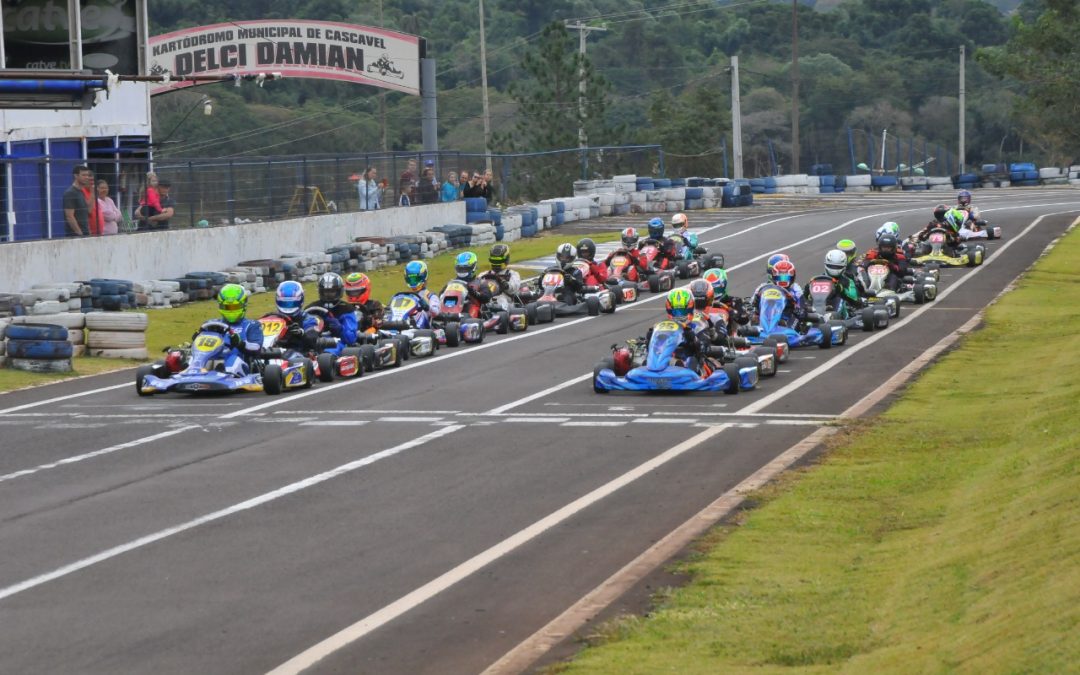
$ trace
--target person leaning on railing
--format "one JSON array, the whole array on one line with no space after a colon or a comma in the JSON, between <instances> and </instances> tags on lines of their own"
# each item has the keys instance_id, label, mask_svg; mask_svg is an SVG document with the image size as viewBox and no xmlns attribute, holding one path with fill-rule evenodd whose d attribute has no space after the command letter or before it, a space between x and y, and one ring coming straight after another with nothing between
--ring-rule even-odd
<instances>
[{"instance_id":1,"label":"person leaning on railing","mask_svg":"<svg viewBox=\"0 0 1080 675\"><path fill-rule=\"evenodd\" d=\"M364 211L369 210L375 210L380 208L380 188L377 179L377 170L372 166L368 166L358 182L359 200L360 210Z\"/></svg>"}]
</instances>

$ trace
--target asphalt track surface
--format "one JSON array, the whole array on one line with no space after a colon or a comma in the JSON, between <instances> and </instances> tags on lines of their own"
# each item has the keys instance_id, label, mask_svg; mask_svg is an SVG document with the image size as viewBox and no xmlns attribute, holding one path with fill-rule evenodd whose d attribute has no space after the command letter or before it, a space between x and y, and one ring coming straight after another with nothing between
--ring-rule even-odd
<instances>
[{"instance_id":1,"label":"asphalt track surface","mask_svg":"<svg viewBox=\"0 0 1080 675\"><path fill-rule=\"evenodd\" d=\"M407 367L274 398L252 393L225 398L136 397L130 371L0 395L0 673L256 673L307 665L315 673L478 673L711 501L855 402L982 308L1033 261L1080 212L1080 190L1007 190L978 191L975 201L1006 236L992 243L983 268L943 270L940 300L919 310L906 304L901 322L880 333L854 333L846 348L795 351L776 379L736 396L596 395L587 376L612 343L643 333L662 313L661 297L648 296L610 316L572 319L407 363ZM704 246L724 252L736 294L747 295L762 278L766 256L781 249L793 256L803 282L819 270L824 253L844 236L867 248L882 221L897 220L906 234L927 221L930 208L951 193L888 193L774 201L752 208L694 215Z\"/></svg>"}]
</instances>

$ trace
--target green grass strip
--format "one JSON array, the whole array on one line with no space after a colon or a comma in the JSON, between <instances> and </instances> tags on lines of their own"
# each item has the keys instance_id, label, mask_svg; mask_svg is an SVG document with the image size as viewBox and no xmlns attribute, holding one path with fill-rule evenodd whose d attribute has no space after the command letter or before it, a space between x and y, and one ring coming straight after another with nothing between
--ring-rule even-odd
<instances>
[{"instance_id":1,"label":"green grass strip","mask_svg":"<svg viewBox=\"0 0 1080 675\"><path fill-rule=\"evenodd\" d=\"M985 325L921 376L884 415L855 424L836 437L819 465L790 474L758 498L764 503L733 525L717 528L701 544L703 551L682 566L691 582L663 597L648 618L629 617L606 624L572 663L552 668L561 673L611 673L846 672L857 673L1080 673L1080 349L1080 232L1074 231L987 312Z\"/></svg>"}]
</instances>

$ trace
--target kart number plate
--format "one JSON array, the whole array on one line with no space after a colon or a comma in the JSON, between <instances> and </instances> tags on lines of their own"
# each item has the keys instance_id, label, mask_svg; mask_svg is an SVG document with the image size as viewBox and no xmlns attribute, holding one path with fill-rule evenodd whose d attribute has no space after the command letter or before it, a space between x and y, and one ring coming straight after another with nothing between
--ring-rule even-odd
<instances>
[{"instance_id":1,"label":"kart number plate","mask_svg":"<svg viewBox=\"0 0 1080 675\"><path fill-rule=\"evenodd\" d=\"M940 244L944 243L945 239L944 235L940 233L932 233L929 238L930 242L936 244Z\"/></svg>"},{"instance_id":2,"label":"kart number plate","mask_svg":"<svg viewBox=\"0 0 1080 675\"><path fill-rule=\"evenodd\" d=\"M889 269L887 265L873 265L868 268L868 274L873 277L888 277Z\"/></svg>"},{"instance_id":3,"label":"kart number plate","mask_svg":"<svg viewBox=\"0 0 1080 675\"><path fill-rule=\"evenodd\" d=\"M464 294L468 292L467 287L463 283L456 281L452 281L447 284L446 293L454 292Z\"/></svg>"},{"instance_id":4,"label":"kart number plate","mask_svg":"<svg viewBox=\"0 0 1080 675\"><path fill-rule=\"evenodd\" d=\"M811 294L827 294L831 292L831 285L829 282L819 281L811 282Z\"/></svg>"},{"instance_id":5,"label":"kart number plate","mask_svg":"<svg viewBox=\"0 0 1080 675\"><path fill-rule=\"evenodd\" d=\"M778 300L783 298L783 292L776 288L768 288L763 291L762 296L764 299L771 300Z\"/></svg>"},{"instance_id":6,"label":"kart number plate","mask_svg":"<svg viewBox=\"0 0 1080 675\"><path fill-rule=\"evenodd\" d=\"M223 342L222 338L210 335L204 335L197 338L193 346L198 351L207 352L211 352L217 349Z\"/></svg>"},{"instance_id":7,"label":"kart number plate","mask_svg":"<svg viewBox=\"0 0 1080 675\"><path fill-rule=\"evenodd\" d=\"M665 332L663 331L671 332L680 330L680 326L676 323L672 321L663 321L656 324L653 331L658 331Z\"/></svg>"},{"instance_id":8,"label":"kart number plate","mask_svg":"<svg viewBox=\"0 0 1080 675\"><path fill-rule=\"evenodd\" d=\"M629 263L628 258L620 255L613 258L611 262L611 266L614 270L614 268L619 268L626 267Z\"/></svg>"},{"instance_id":9,"label":"kart number plate","mask_svg":"<svg viewBox=\"0 0 1080 675\"><path fill-rule=\"evenodd\" d=\"M262 331L264 336L278 336L285 327L284 322L279 320L265 320L261 322L262 326Z\"/></svg>"},{"instance_id":10,"label":"kart number plate","mask_svg":"<svg viewBox=\"0 0 1080 675\"><path fill-rule=\"evenodd\" d=\"M390 307L396 310L406 311L411 309L416 306L416 300L407 296L397 296L391 300Z\"/></svg>"},{"instance_id":11,"label":"kart number plate","mask_svg":"<svg viewBox=\"0 0 1080 675\"><path fill-rule=\"evenodd\" d=\"M546 287L557 288L563 286L564 280L562 274L554 273L548 273L543 277L542 286Z\"/></svg>"}]
</instances>

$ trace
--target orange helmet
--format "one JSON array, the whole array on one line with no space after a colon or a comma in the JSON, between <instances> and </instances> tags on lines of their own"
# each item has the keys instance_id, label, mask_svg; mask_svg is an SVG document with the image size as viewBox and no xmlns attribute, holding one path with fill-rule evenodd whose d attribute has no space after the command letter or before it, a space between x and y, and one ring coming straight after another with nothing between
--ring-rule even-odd
<instances>
[{"instance_id":1,"label":"orange helmet","mask_svg":"<svg viewBox=\"0 0 1080 675\"><path fill-rule=\"evenodd\" d=\"M371 283L369 278L365 273L355 272L346 277L344 285L346 297L349 303L361 305L366 303L370 299L371 287Z\"/></svg>"}]
</instances>

